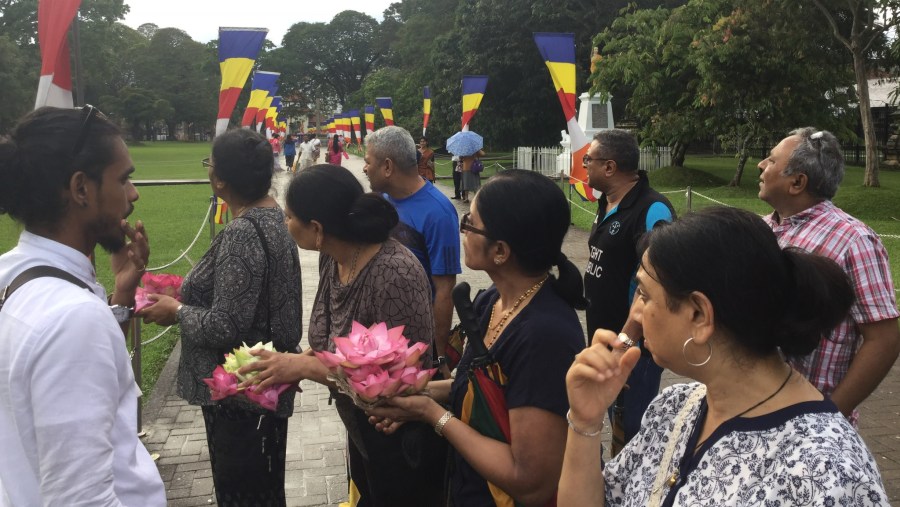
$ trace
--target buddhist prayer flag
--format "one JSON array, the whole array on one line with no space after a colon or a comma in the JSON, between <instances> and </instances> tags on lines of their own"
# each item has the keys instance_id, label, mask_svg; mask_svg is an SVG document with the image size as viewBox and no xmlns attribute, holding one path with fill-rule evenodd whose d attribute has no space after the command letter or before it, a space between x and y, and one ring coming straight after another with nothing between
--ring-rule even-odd
<instances>
[{"instance_id":1,"label":"buddhist prayer flag","mask_svg":"<svg viewBox=\"0 0 900 507\"><path fill-rule=\"evenodd\" d=\"M475 114L481 102L485 92L488 80L488 76L480 75L468 75L462 77L462 130L465 131L469 130L468 126L470 121Z\"/></svg>"},{"instance_id":2,"label":"buddhist prayer flag","mask_svg":"<svg viewBox=\"0 0 900 507\"><path fill-rule=\"evenodd\" d=\"M431 111L431 95L429 86L425 86L423 90L424 103L423 104L423 138L426 134L427 128L429 122Z\"/></svg>"},{"instance_id":3,"label":"buddhist prayer flag","mask_svg":"<svg viewBox=\"0 0 900 507\"><path fill-rule=\"evenodd\" d=\"M328 133L335 134L336 130L336 122L334 116L332 116L328 121L327 126Z\"/></svg>"},{"instance_id":4,"label":"buddhist prayer flag","mask_svg":"<svg viewBox=\"0 0 900 507\"><path fill-rule=\"evenodd\" d=\"M350 110L350 119L353 131L356 138L356 142L358 146L361 145L360 120L359 114L359 110Z\"/></svg>"},{"instance_id":5,"label":"buddhist prayer flag","mask_svg":"<svg viewBox=\"0 0 900 507\"><path fill-rule=\"evenodd\" d=\"M351 139L351 125L350 112L346 113L341 113L341 121L343 136L348 143Z\"/></svg>"},{"instance_id":6,"label":"buddhist prayer flag","mask_svg":"<svg viewBox=\"0 0 900 507\"><path fill-rule=\"evenodd\" d=\"M278 110L281 103L282 97L278 96L275 96L267 110L265 121L265 127L270 131L275 131L277 127L277 120Z\"/></svg>"},{"instance_id":7,"label":"buddhist prayer flag","mask_svg":"<svg viewBox=\"0 0 900 507\"><path fill-rule=\"evenodd\" d=\"M42 62L38 87L35 102L35 109L45 106L72 108L73 106L70 52L67 35L70 26L77 14L81 0L38 0L38 37Z\"/></svg>"},{"instance_id":8,"label":"buddhist prayer flag","mask_svg":"<svg viewBox=\"0 0 900 507\"><path fill-rule=\"evenodd\" d=\"M367 135L373 134L374 130L375 106L365 106L365 121L366 131Z\"/></svg>"},{"instance_id":9,"label":"buddhist prayer flag","mask_svg":"<svg viewBox=\"0 0 900 507\"><path fill-rule=\"evenodd\" d=\"M379 97L375 99L376 103L380 110L382 114L386 124L390 126L394 124L393 112L392 107L392 97Z\"/></svg>"},{"instance_id":10,"label":"buddhist prayer flag","mask_svg":"<svg viewBox=\"0 0 900 507\"><path fill-rule=\"evenodd\" d=\"M216 196L215 224L224 224L225 222L226 213L228 209L227 202Z\"/></svg>"},{"instance_id":11,"label":"buddhist prayer flag","mask_svg":"<svg viewBox=\"0 0 900 507\"><path fill-rule=\"evenodd\" d=\"M219 46L218 51L220 67L222 78L219 97L219 107L216 126L216 136L226 130L239 95L245 84L268 31L264 28L219 28Z\"/></svg>"},{"instance_id":12,"label":"buddhist prayer flag","mask_svg":"<svg viewBox=\"0 0 900 507\"><path fill-rule=\"evenodd\" d=\"M251 128L254 126L257 113L264 102L269 93L269 90L275 88L280 73L276 72L262 71L256 71L253 76L251 92L247 107L242 118L242 127L247 128Z\"/></svg>"},{"instance_id":13,"label":"buddhist prayer flag","mask_svg":"<svg viewBox=\"0 0 900 507\"><path fill-rule=\"evenodd\" d=\"M264 131L263 129L266 125L266 116L269 112L269 108L272 104L272 101L275 100L275 95L269 93L263 101L263 104L256 113L256 131L262 134Z\"/></svg>"},{"instance_id":14,"label":"buddhist prayer flag","mask_svg":"<svg viewBox=\"0 0 900 507\"><path fill-rule=\"evenodd\" d=\"M596 201L599 196L587 183L587 174L582 160L590 145L590 141L584 133L577 121L575 110L576 77L574 33L534 33L534 39L543 58L548 68L565 116L570 140L570 148L572 155L572 161L570 173L570 183L583 199L589 201Z\"/></svg>"}]
</instances>

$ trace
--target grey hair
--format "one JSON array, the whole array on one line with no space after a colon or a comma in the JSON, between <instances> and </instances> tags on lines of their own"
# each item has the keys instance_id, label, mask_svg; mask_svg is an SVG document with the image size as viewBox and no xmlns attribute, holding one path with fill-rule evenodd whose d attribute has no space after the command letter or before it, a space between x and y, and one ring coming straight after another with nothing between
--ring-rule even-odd
<instances>
[{"instance_id":1,"label":"grey hair","mask_svg":"<svg viewBox=\"0 0 900 507\"><path fill-rule=\"evenodd\" d=\"M637 140L631 132L621 129L607 129L601 131L594 135L593 139L598 141L601 146L601 158L610 159L615 161L618 168L630 172L636 172L639 167L640 153Z\"/></svg>"},{"instance_id":2,"label":"grey hair","mask_svg":"<svg viewBox=\"0 0 900 507\"><path fill-rule=\"evenodd\" d=\"M784 172L785 176L797 173L806 174L808 181L807 188L810 194L816 197L829 200L833 198L844 176L844 161L839 142L833 134L827 131L819 131L811 126L792 130L788 135L799 137L799 143L792 153Z\"/></svg>"},{"instance_id":3,"label":"grey hair","mask_svg":"<svg viewBox=\"0 0 900 507\"><path fill-rule=\"evenodd\" d=\"M374 151L374 155L380 158L392 160L403 173L417 173L416 144L411 135L407 130L397 126L387 126L375 131L366 138L366 145L368 150Z\"/></svg>"}]
</instances>

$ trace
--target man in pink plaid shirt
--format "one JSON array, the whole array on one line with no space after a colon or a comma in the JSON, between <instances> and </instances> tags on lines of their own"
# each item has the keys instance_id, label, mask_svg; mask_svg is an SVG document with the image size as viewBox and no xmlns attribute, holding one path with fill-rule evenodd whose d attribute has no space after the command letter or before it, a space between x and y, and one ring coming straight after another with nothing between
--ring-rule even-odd
<instances>
[{"instance_id":1,"label":"man in pink plaid shirt","mask_svg":"<svg viewBox=\"0 0 900 507\"><path fill-rule=\"evenodd\" d=\"M842 413L855 425L858 417L857 406L870 395L889 372L900 352L900 332L897 321L899 315L886 250L877 234L866 225L835 206L831 201L844 175L844 162L837 139L830 133L808 127L796 130L780 142L758 166L760 170L759 198L772 206L775 211L765 218L775 233L782 247L793 246L832 259L844 268L854 287L856 299L847 318L828 335L824 336L818 349L808 356L789 359L790 363L835 403Z\"/></svg>"}]
</instances>

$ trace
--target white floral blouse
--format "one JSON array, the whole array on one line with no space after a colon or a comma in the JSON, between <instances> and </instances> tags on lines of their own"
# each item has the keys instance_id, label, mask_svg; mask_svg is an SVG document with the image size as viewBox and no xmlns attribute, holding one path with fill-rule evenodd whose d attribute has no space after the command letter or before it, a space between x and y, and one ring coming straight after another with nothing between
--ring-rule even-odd
<instances>
[{"instance_id":1,"label":"white floral blouse","mask_svg":"<svg viewBox=\"0 0 900 507\"><path fill-rule=\"evenodd\" d=\"M675 433L676 418L693 392L703 387L697 383L674 385L664 390L652 403L645 414L640 432L604 469L607 506L649 506L654 496L662 500L661 505L688 506L888 506L889 502L874 460L861 438L830 400L800 403L759 417L735 418L725 422L704 442L693 456L685 457L685 450L696 447L699 434L695 429L707 409L705 397L688 410L670 460L661 465L669 437ZM664 481L656 479L660 466L665 466Z\"/></svg>"}]
</instances>

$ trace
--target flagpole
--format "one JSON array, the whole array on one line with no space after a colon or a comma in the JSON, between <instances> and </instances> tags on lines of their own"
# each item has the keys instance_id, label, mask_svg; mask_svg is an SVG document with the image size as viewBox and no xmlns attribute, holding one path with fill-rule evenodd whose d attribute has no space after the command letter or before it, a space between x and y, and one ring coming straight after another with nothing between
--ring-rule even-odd
<instances>
[{"instance_id":1,"label":"flagpole","mask_svg":"<svg viewBox=\"0 0 900 507\"><path fill-rule=\"evenodd\" d=\"M75 82L76 99L75 106L83 106L85 103L84 94L83 71L81 61L79 21L79 16L77 11L72 26L72 42L73 56L75 64L75 71L76 77Z\"/></svg>"}]
</instances>

